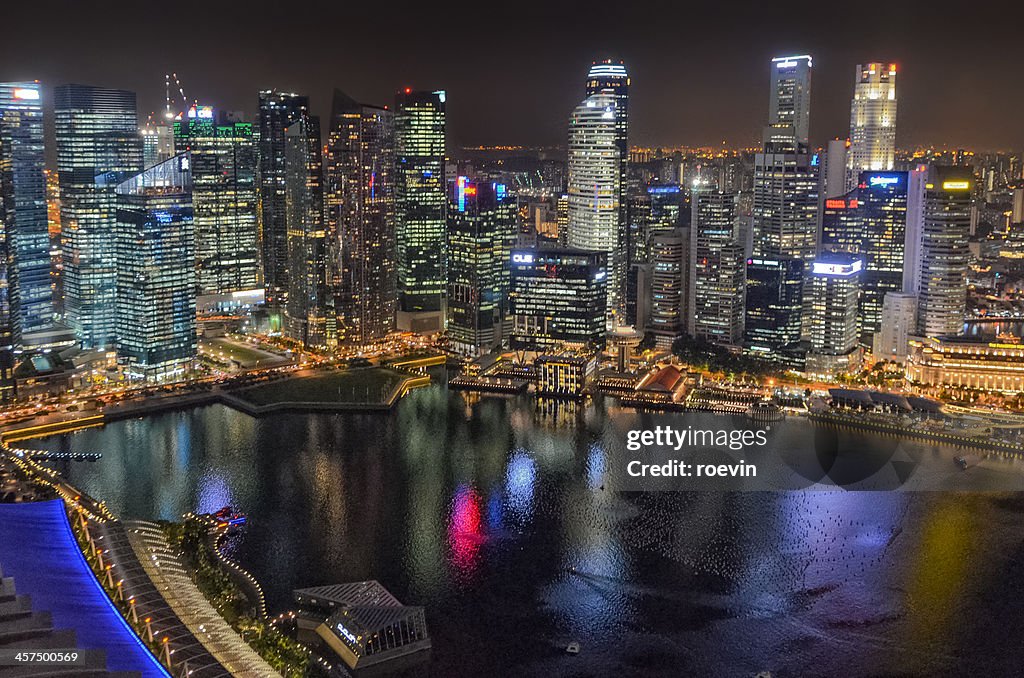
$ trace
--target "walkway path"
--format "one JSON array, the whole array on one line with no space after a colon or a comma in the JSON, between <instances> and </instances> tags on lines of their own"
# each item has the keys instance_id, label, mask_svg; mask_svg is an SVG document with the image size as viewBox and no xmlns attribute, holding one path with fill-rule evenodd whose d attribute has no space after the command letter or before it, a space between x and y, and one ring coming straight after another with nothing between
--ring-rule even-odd
<instances>
[{"instance_id":1,"label":"walkway path","mask_svg":"<svg viewBox=\"0 0 1024 678\"><path fill-rule=\"evenodd\" d=\"M181 563L176 552L170 547L160 527L153 522L133 521L126 524L128 539L140 563L167 603L189 630L215 659L236 678L279 678L279 674L246 643L239 636L200 592ZM201 675L194 671L193 676Z\"/></svg>"}]
</instances>

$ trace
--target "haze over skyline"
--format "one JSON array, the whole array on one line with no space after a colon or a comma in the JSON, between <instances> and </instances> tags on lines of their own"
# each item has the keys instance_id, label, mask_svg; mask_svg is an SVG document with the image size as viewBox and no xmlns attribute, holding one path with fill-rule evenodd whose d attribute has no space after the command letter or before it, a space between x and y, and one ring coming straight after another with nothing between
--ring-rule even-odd
<instances>
[{"instance_id":1,"label":"haze over skyline","mask_svg":"<svg viewBox=\"0 0 1024 678\"><path fill-rule=\"evenodd\" d=\"M856 64L874 60L899 64L898 146L904 149L927 144L1013 150L1024 146L1024 128L1017 113L1024 107L1024 88L1016 86L1021 64L1012 23L1001 19L1017 13L1008 2L989 3L986 15L940 16L907 2L890 2L883 8L853 12L846 6L791 2L784 12L755 5L684 8L667 4L612 12L610 2L539 11L534 3L520 2L501 15L473 9L455 12L344 12L336 7L281 12L279 4L251 3L245 6L174 5L163 22L129 4L111 3L101 13L92 5L58 2L47 21L39 21L37 5L8 7L16 30L0 45L0 80L40 79L50 92L54 85L76 82L129 89L138 92L140 117L163 108L165 72L177 72L189 97L217 107L255 114L258 89L276 88L309 94L315 113L326 116L334 86L363 102L390 106L399 87L448 90L449 145L565 145L568 115L583 96L583 82L590 61L611 55L624 60L631 76L630 141L632 145L756 145L767 115L769 62L773 56L810 53L814 58L810 133L812 145L848 135L850 98ZM611 30L601 30L595 17L605 17Z\"/></svg>"}]
</instances>

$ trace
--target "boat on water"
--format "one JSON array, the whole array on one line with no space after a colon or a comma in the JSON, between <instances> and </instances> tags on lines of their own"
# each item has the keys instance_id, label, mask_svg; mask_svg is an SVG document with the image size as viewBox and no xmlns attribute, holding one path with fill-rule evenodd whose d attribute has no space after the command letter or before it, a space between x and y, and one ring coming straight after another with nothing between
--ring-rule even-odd
<instances>
[{"instance_id":1,"label":"boat on water","mask_svg":"<svg viewBox=\"0 0 1024 678\"><path fill-rule=\"evenodd\" d=\"M977 455L969 454L967 455L960 455L955 457L954 461L961 470L965 470L980 463L981 457Z\"/></svg>"},{"instance_id":2,"label":"boat on water","mask_svg":"<svg viewBox=\"0 0 1024 678\"><path fill-rule=\"evenodd\" d=\"M240 525L246 523L246 517L243 513L235 512L230 506L226 506L211 515L213 519L222 527Z\"/></svg>"},{"instance_id":3,"label":"boat on water","mask_svg":"<svg viewBox=\"0 0 1024 678\"><path fill-rule=\"evenodd\" d=\"M566 653L573 655L579 654L580 650L580 645L577 641L573 641L568 644L566 648Z\"/></svg>"}]
</instances>

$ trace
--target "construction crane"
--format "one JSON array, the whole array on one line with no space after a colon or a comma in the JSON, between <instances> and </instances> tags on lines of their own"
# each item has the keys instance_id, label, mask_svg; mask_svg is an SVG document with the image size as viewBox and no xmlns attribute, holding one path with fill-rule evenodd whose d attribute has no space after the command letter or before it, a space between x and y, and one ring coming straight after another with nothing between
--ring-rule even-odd
<instances>
[{"instance_id":1,"label":"construction crane","mask_svg":"<svg viewBox=\"0 0 1024 678\"><path fill-rule=\"evenodd\" d=\"M196 101L190 104L184 92L183 87L176 73L165 74L165 110L164 117L168 120L179 118L190 108L190 105L195 105ZM172 111L172 100L171 79L173 78L175 86L180 97L181 107L179 111L175 112Z\"/></svg>"}]
</instances>

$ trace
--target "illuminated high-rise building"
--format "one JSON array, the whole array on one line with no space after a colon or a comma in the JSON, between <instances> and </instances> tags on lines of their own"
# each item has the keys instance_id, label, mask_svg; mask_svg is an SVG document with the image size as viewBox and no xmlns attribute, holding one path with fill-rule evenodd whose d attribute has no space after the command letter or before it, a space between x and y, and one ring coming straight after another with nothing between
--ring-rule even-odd
<instances>
[{"instance_id":1,"label":"illuminated high-rise building","mask_svg":"<svg viewBox=\"0 0 1024 678\"><path fill-rule=\"evenodd\" d=\"M861 344L869 349L873 344L873 335L881 330L883 301L888 293L900 293L903 288L903 275L906 259L907 215L909 181L907 172L862 172L858 178L857 195L857 209L862 241L859 250L864 266L861 282L859 329Z\"/></svg>"},{"instance_id":2,"label":"illuminated high-rise building","mask_svg":"<svg viewBox=\"0 0 1024 678\"><path fill-rule=\"evenodd\" d=\"M609 303L613 301L611 294L619 295L613 302L624 305L625 279L629 264L627 229L628 225L627 202L627 176L629 156L629 91L631 80L622 60L607 59L593 62L587 74L585 93L588 97L598 94L612 95L614 102L615 128L615 145L618 151L619 173L618 192L618 239L626 256L619 264L621 271L610 270L610 285L617 285L614 289L610 288ZM610 257L609 262L610 267L616 263Z\"/></svg>"},{"instance_id":3,"label":"illuminated high-rise building","mask_svg":"<svg viewBox=\"0 0 1024 678\"><path fill-rule=\"evenodd\" d=\"M336 339L330 290L327 277L327 247L323 216L322 160L319 118L302 113L295 122L285 128L285 171L288 272L287 302L285 306L285 329L288 336L308 348L323 348L332 345Z\"/></svg>"},{"instance_id":4,"label":"illuminated high-rise building","mask_svg":"<svg viewBox=\"0 0 1024 678\"><path fill-rule=\"evenodd\" d=\"M202 295L221 295L252 290L258 287L259 259L255 148L252 123L217 120L215 110L206 106L192 106L183 119L174 122L175 146L179 152L190 152L192 167L194 228L196 237L197 294Z\"/></svg>"},{"instance_id":5,"label":"illuminated high-rise building","mask_svg":"<svg viewBox=\"0 0 1024 678\"><path fill-rule=\"evenodd\" d=\"M967 271L970 261L969 242L972 200L975 179L969 167L934 166L929 169L925 186L919 227L911 230L920 232L920 246L918 278L918 331L928 338L962 334L966 309Z\"/></svg>"},{"instance_id":6,"label":"illuminated high-rise building","mask_svg":"<svg viewBox=\"0 0 1024 678\"><path fill-rule=\"evenodd\" d=\"M288 288L288 242L286 216L285 129L309 111L309 97L293 93L265 90L259 92L258 194L259 206L259 225L262 277L267 303L276 306L284 299Z\"/></svg>"},{"instance_id":7,"label":"illuminated high-rise building","mask_svg":"<svg viewBox=\"0 0 1024 678\"><path fill-rule=\"evenodd\" d=\"M556 216L557 238L559 247L566 247L568 240L569 206L569 199L568 194L561 194L556 201Z\"/></svg>"},{"instance_id":8,"label":"illuminated high-rise building","mask_svg":"<svg viewBox=\"0 0 1024 678\"><path fill-rule=\"evenodd\" d=\"M808 55L776 57L772 59L771 76L769 126L773 137L792 140L807 146L809 137L812 57Z\"/></svg>"},{"instance_id":9,"label":"illuminated high-rise building","mask_svg":"<svg viewBox=\"0 0 1024 678\"><path fill-rule=\"evenodd\" d=\"M619 312L622 306L627 250L621 212L621 172L615 94L600 92L588 96L574 111L570 119L569 132L568 188L569 202L567 243L569 247L584 250L605 252L608 264L607 299L609 319Z\"/></svg>"},{"instance_id":10,"label":"illuminated high-rise building","mask_svg":"<svg viewBox=\"0 0 1024 678\"><path fill-rule=\"evenodd\" d=\"M447 283L446 240L446 197L445 174L446 142L446 95L444 91L416 91L406 89L397 93L395 109L395 196L398 296L398 329L428 334L441 331L444 326L444 308Z\"/></svg>"},{"instance_id":11,"label":"illuminated high-rise building","mask_svg":"<svg viewBox=\"0 0 1024 678\"><path fill-rule=\"evenodd\" d=\"M768 125L764 128L762 150L755 155L753 214L754 255L777 258L798 258L806 263L813 259L817 250L818 176L818 157L809 152L807 142L809 119L811 60L809 56L773 58L771 69L772 90Z\"/></svg>"},{"instance_id":12,"label":"illuminated high-rise building","mask_svg":"<svg viewBox=\"0 0 1024 678\"><path fill-rule=\"evenodd\" d=\"M191 194L192 186L190 156L186 152L149 168L116 185L116 268L117 282L116 305L117 352L129 378L156 381L182 378L197 355L195 240Z\"/></svg>"},{"instance_id":13,"label":"illuminated high-rise building","mask_svg":"<svg viewBox=\"0 0 1024 678\"><path fill-rule=\"evenodd\" d=\"M808 150L812 59L809 55L777 57L771 61L771 85L768 124L764 129L761 151L755 155L752 212L752 255L745 268L750 275L748 284L756 288L746 294L744 316L753 324L744 337L748 349L778 357L778 350L799 340L801 332L801 314L793 309L802 306L803 285L793 283L792 274L806 271L818 250L819 177L818 157Z\"/></svg>"},{"instance_id":14,"label":"illuminated high-rise building","mask_svg":"<svg viewBox=\"0 0 1024 678\"><path fill-rule=\"evenodd\" d=\"M143 167L149 167L167 160L175 155L174 138L174 129L162 120L149 120L140 130L143 153Z\"/></svg>"},{"instance_id":15,"label":"illuminated high-rise building","mask_svg":"<svg viewBox=\"0 0 1024 678\"><path fill-rule=\"evenodd\" d=\"M499 345L503 338L503 323L508 314L511 262L510 253L516 241L517 223L516 200L506 192L505 185L492 182L476 182L461 176L450 184L448 218L449 277L447 321L448 336L455 349L470 355L484 353Z\"/></svg>"},{"instance_id":16,"label":"illuminated high-rise building","mask_svg":"<svg viewBox=\"0 0 1024 678\"><path fill-rule=\"evenodd\" d=\"M646 329L653 334L659 347L669 348L674 340L687 330L688 309L687 272L689 264L690 228L677 228L669 231L660 231L652 234L648 242L649 256L649 292L650 296Z\"/></svg>"},{"instance_id":17,"label":"illuminated high-rise building","mask_svg":"<svg viewBox=\"0 0 1024 678\"><path fill-rule=\"evenodd\" d=\"M84 348L96 348L112 345L115 338L117 264L115 256L116 212L115 186L141 171L143 162L134 92L74 84L56 87L54 93L57 164L61 201L62 253L65 320Z\"/></svg>"},{"instance_id":18,"label":"illuminated high-rise building","mask_svg":"<svg viewBox=\"0 0 1024 678\"><path fill-rule=\"evenodd\" d=\"M805 267L803 260L792 258L751 257L746 260L746 292L744 334L744 345L749 351L770 359L782 359L781 350L794 344L800 340Z\"/></svg>"},{"instance_id":19,"label":"illuminated high-rise building","mask_svg":"<svg viewBox=\"0 0 1024 678\"><path fill-rule=\"evenodd\" d=\"M9 298L0 302L0 346L12 345L21 346L35 344L35 336L53 327L54 312L48 224L41 87L38 82L0 83L0 236L6 249L0 265L0 270L6 268L4 292Z\"/></svg>"},{"instance_id":20,"label":"illuminated high-rise building","mask_svg":"<svg viewBox=\"0 0 1024 678\"><path fill-rule=\"evenodd\" d=\"M394 187L394 117L391 111L381 107L357 103L339 90L335 90L332 107L331 126L328 137L325 176L325 209L330 279L333 290L339 344L364 345L381 339L395 329L397 301Z\"/></svg>"},{"instance_id":21,"label":"illuminated high-rise building","mask_svg":"<svg viewBox=\"0 0 1024 678\"><path fill-rule=\"evenodd\" d=\"M819 251L823 253L833 253L837 252L856 253L861 250L863 235L862 222L859 210L859 192L856 188L836 198L828 198L823 202Z\"/></svg>"},{"instance_id":22,"label":"illuminated high-rise building","mask_svg":"<svg viewBox=\"0 0 1024 678\"><path fill-rule=\"evenodd\" d=\"M698 187L693 190L691 217L689 262L688 305L690 309L688 333L696 338L729 346L739 345L742 339L745 295L744 285L745 263L738 208L738 194Z\"/></svg>"},{"instance_id":23,"label":"illuminated high-rise building","mask_svg":"<svg viewBox=\"0 0 1024 678\"><path fill-rule=\"evenodd\" d=\"M511 253L510 313L513 323L509 346L516 349L555 351L565 345L593 349L604 348L606 337L606 255L602 252L571 249L528 249L514 248Z\"/></svg>"},{"instance_id":24,"label":"illuminated high-rise building","mask_svg":"<svg viewBox=\"0 0 1024 678\"><path fill-rule=\"evenodd\" d=\"M813 374L830 374L848 371L859 364L860 350L858 346L858 306L862 261L856 254L830 253L821 256L813 262L808 282L807 296L812 310L807 317L810 351L807 356L806 371Z\"/></svg>"},{"instance_id":25,"label":"illuminated high-rise building","mask_svg":"<svg viewBox=\"0 0 1024 678\"><path fill-rule=\"evenodd\" d=\"M896 76L896 64L870 63L856 66L854 95L851 104L850 143L847 162L848 172L848 187L853 189L860 171L885 171L894 169L897 107Z\"/></svg>"}]
</instances>

